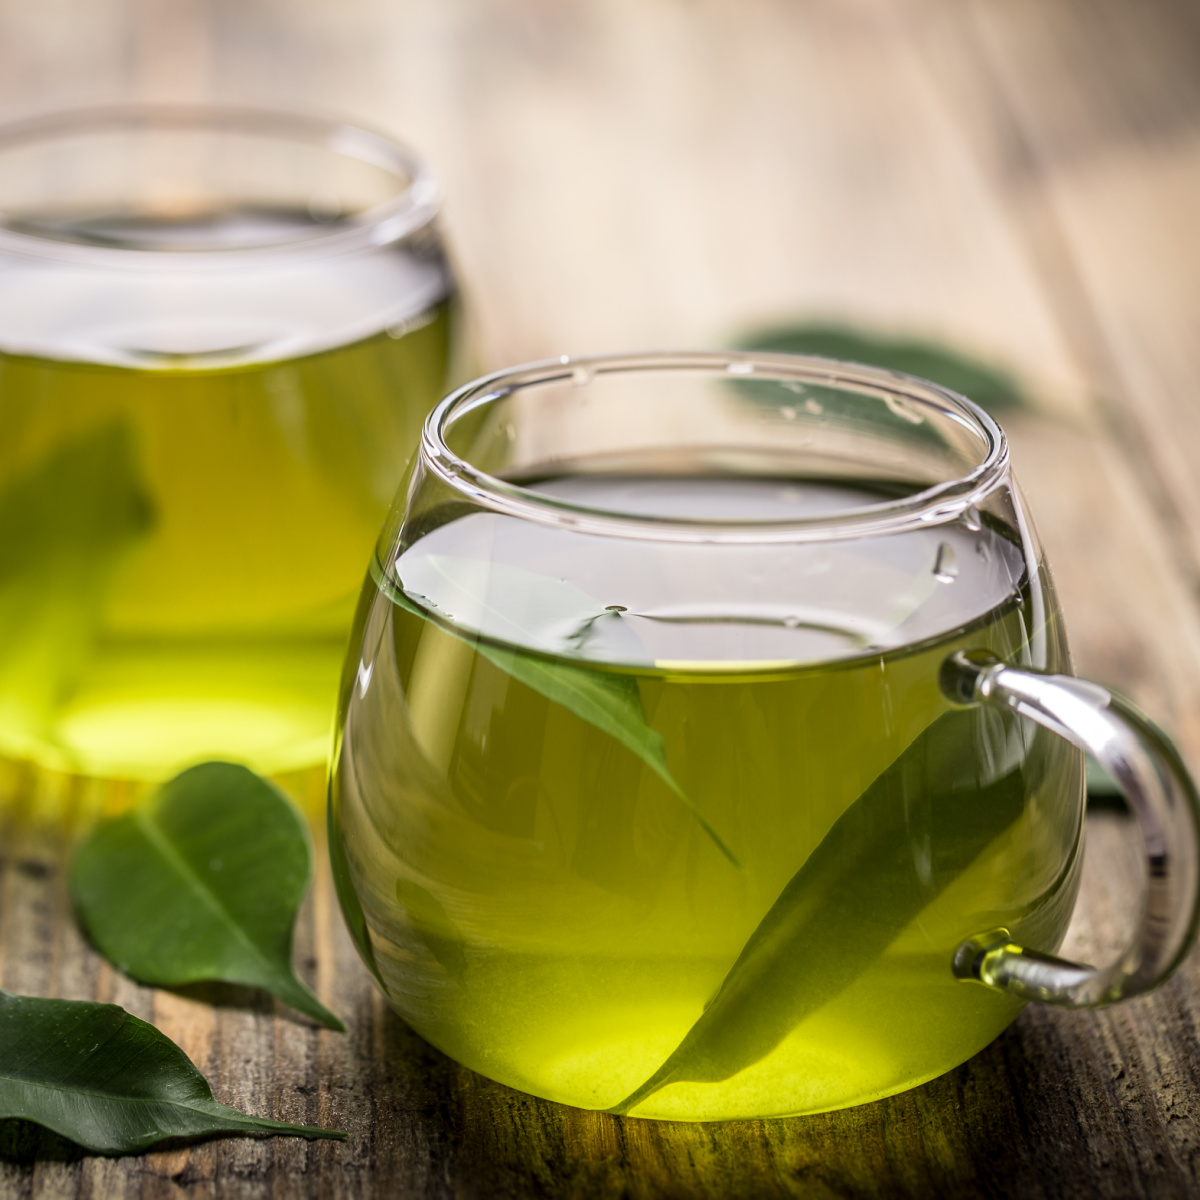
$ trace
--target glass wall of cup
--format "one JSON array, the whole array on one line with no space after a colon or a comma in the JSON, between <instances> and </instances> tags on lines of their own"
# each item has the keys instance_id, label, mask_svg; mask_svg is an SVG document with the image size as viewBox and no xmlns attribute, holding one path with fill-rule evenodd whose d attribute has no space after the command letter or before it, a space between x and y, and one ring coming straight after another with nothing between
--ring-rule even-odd
<instances>
[{"instance_id":1,"label":"glass wall of cup","mask_svg":"<svg viewBox=\"0 0 1200 1200\"><path fill-rule=\"evenodd\" d=\"M416 1030L455 1059L512 1086L574 1105L678 1120L812 1113L877 1098L937 1075L976 1053L1016 1016L1020 999L954 977L955 950L973 935L1000 927L1037 952L1058 948L1079 886L1084 762L1077 747L1002 706L957 703L940 682L941 666L958 651L986 652L1027 671L1068 672L1067 644L1053 585L1012 480L1003 434L985 412L932 384L848 364L765 355L663 354L555 361L495 374L462 389L436 409L376 551L345 668L331 780L331 854L348 925L391 1003Z\"/></svg>"}]
</instances>

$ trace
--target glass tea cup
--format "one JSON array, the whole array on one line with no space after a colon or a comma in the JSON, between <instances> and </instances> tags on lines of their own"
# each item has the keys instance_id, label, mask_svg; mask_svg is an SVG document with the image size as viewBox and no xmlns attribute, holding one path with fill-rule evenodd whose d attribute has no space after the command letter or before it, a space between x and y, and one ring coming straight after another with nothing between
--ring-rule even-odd
<instances>
[{"instance_id":1,"label":"glass tea cup","mask_svg":"<svg viewBox=\"0 0 1200 1200\"><path fill-rule=\"evenodd\" d=\"M1155 726L1104 688L1072 678L1061 614L996 422L968 400L913 377L810 357L700 353L566 359L496 373L458 390L437 406L377 547L345 666L330 783L330 847L341 904L360 951L392 1005L427 1040L468 1067L522 1090L581 1107L683 1120L776 1116L842 1108L906 1089L956 1066L992 1040L1030 999L1078 1008L1144 992L1168 975L1191 944L1197 919L1197 796L1179 756ZM1084 748L1120 782L1139 824L1149 865L1137 934L1115 962L1097 968L1056 959L1077 896L1083 848Z\"/></svg>"},{"instance_id":2,"label":"glass tea cup","mask_svg":"<svg viewBox=\"0 0 1200 1200\"><path fill-rule=\"evenodd\" d=\"M383 137L338 123L299 115L227 108L130 105L59 114L0 126L0 518L6 562L0 572L0 752L95 775L155 778L197 758L234 758L262 770L290 769L325 759L340 663L365 560L429 409L443 393L455 330L454 286L437 229L438 189L421 161Z\"/></svg>"}]
</instances>

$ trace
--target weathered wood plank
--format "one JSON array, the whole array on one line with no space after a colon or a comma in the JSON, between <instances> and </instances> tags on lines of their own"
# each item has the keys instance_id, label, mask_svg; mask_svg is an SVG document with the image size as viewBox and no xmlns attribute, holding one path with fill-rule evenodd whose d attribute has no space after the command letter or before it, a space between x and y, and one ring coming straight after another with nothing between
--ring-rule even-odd
<instances>
[{"instance_id":1,"label":"weathered wood plank","mask_svg":"<svg viewBox=\"0 0 1200 1200\"><path fill-rule=\"evenodd\" d=\"M180 97L210 94L346 110L410 138L434 160L448 188L448 223L479 313L482 357L492 364L567 350L720 341L750 321L826 313L942 336L1012 363L1039 384L1057 418L1013 421L1014 453L1059 578L1081 668L1128 690L1200 752L1198 617L1168 521L1189 529L1200 503L1180 474L1189 438L1160 446L1154 432L1185 404L1195 363L1188 330L1198 316L1190 242L1172 259L1192 192L1196 103L1189 13L1162 0L1132 9L1067 1L978 6L834 0L697 0L413 0L413 4L219 0L181 10L153 1L91 5L82 36L68 6L0 0L0 110L125 90ZM687 1127L605 1117L521 1096L451 1064L389 1014L348 946L323 866L296 936L301 971L350 1025L347 1036L328 1034L238 989L192 989L185 997L137 987L99 962L74 930L62 879L71 831L130 791L1 768L0 985L29 993L112 999L156 1023L188 1049L224 1101L271 1116L343 1126L348 1144L230 1140L124 1160L0 1162L0 1194L36 1197L497 1196L1191 1196L1200 1188L1195 961L1163 993L1106 1013L1026 1012L996 1044L944 1079L872 1106L800 1120ZM1092 872L1073 939L1082 954L1111 947L1123 912L1112 896L1131 886L1127 827L1107 816L1092 829ZM1133 436L1114 435L1088 398L1096 389L1128 402ZM323 787L317 774L289 780L316 813Z\"/></svg>"},{"instance_id":2,"label":"weathered wood plank","mask_svg":"<svg viewBox=\"0 0 1200 1200\"><path fill-rule=\"evenodd\" d=\"M1101 1015L1027 1011L1012 1030L970 1063L922 1089L856 1110L796 1120L689 1126L610 1118L519 1095L460 1068L424 1044L380 1003L339 927L317 954L336 968L322 996L348 1019L345 1038L312 1027L234 989L211 990L220 1007L134 986L101 964L73 929L61 871L65 835L9 817L3 829L7 855L0 876L7 912L15 889L25 889L17 913L41 913L44 934L21 946L21 984L28 991L118 1000L183 1042L226 1102L291 1120L336 1120L353 1133L349 1144L231 1140L125 1159L0 1165L0 1195L53 1196L217 1197L410 1195L417 1196L719 1196L868 1195L1186 1196L1195 1183L1195 1139L1181 1138L1172 1111L1150 1122L1144 1107L1122 1108L1125 1095L1194 1094L1196 1083L1162 1035L1182 991L1196 983L1194 970L1159 996ZM1082 946L1107 950L1105 902L1113 874L1131 885L1126 821L1106 815L1093 822L1093 862L1083 908L1096 919L1082 928ZM308 905L297 937L302 957L321 922ZM12 958L5 958L0 983L12 987ZM325 871L316 893L327 906L329 881ZM1064 1178L1062 1158L1084 1175Z\"/></svg>"},{"instance_id":3,"label":"weathered wood plank","mask_svg":"<svg viewBox=\"0 0 1200 1200\"><path fill-rule=\"evenodd\" d=\"M1200 201L1200 21L1194 4L1163 0L1132 6L1113 3L977 3L967 5L915 4L908 6L912 29L946 112L956 115L961 136L1021 233L1058 327L1165 527L1177 541L1182 565L1194 589L1200 579L1200 487L1189 453L1200 431L1194 398L1200 379L1200 345L1194 333L1200 306L1200 229L1195 218Z\"/></svg>"}]
</instances>

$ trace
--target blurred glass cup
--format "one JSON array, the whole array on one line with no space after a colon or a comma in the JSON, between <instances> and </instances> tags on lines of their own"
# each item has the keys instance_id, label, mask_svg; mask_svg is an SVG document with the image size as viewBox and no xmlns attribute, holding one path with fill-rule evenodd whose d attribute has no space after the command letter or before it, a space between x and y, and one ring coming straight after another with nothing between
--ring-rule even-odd
<instances>
[{"instance_id":1,"label":"blurred glass cup","mask_svg":"<svg viewBox=\"0 0 1200 1200\"><path fill-rule=\"evenodd\" d=\"M48 116L0 126L0 548L0 752L91 775L154 778L200 758L232 758L266 771L296 768L325 757L339 665L365 561L428 409L443 393L457 335L455 288L437 226L439 191L424 164L376 133L306 116L214 107L125 106Z\"/></svg>"}]
</instances>

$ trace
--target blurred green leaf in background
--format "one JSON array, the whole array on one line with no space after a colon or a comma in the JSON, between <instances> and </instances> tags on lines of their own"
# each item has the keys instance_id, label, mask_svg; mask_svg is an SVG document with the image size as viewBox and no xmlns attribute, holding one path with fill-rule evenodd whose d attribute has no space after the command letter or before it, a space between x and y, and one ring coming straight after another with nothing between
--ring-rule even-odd
<instances>
[{"instance_id":1,"label":"blurred green leaf in background","mask_svg":"<svg viewBox=\"0 0 1200 1200\"><path fill-rule=\"evenodd\" d=\"M750 331L734 340L737 350L813 355L885 368L923 378L963 395L991 413L1000 414L1028 407L1028 394L1013 375L1001 367L989 364L944 344L917 339L893 337L854 326L814 321L769 326Z\"/></svg>"}]
</instances>

